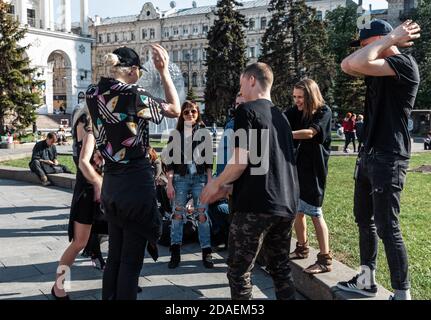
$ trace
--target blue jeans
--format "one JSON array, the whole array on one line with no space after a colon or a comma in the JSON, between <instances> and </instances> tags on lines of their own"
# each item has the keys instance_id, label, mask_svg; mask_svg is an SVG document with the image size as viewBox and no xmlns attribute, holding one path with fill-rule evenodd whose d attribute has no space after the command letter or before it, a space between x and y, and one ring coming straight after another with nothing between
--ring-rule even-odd
<instances>
[{"instance_id":1,"label":"blue jeans","mask_svg":"<svg viewBox=\"0 0 431 320\"><path fill-rule=\"evenodd\" d=\"M186 206L188 202L188 196L190 192L193 198L194 210L191 215L198 221L198 231L200 244L202 249L211 248L210 221L208 214L208 205L200 205L200 195L207 182L207 178L206 175L191 175L187 174L186 176L175 175L173 183L175 191L175 197L173 206L174 212L172 219L171 230L171 245L178 244L182 245L183 233L183 229L184 225L187 221L187 211ZM205 222L199 222L199 216L205 215ZM176 219L176 216L181 216L181 219Z\"/></svg>"}]
</instances>

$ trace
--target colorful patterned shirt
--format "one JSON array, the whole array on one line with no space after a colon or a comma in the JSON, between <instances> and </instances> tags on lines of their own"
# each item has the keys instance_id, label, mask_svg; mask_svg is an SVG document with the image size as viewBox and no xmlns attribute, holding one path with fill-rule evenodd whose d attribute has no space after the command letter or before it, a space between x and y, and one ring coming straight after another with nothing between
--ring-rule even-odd
<instances>
[{"instance_id":1,"label":"colorful patterned shirt","mask_svg":"<svg viewBox=\"0 0 431 320\"><path fill-rule=\"evenodd\" d=\"M167 105L165 101L153 97L141 87L137 85L123 83L114 79L106 78L102 78L97 85L90 86L87 91L86 98L87 105L93 122L93 129L98 149L101 153L107 163L115 163L126 164L131 161L147 157L147 149L149 146L149 120L159 125L164 118L163 111Z\"/></svg>"}]
</instances>

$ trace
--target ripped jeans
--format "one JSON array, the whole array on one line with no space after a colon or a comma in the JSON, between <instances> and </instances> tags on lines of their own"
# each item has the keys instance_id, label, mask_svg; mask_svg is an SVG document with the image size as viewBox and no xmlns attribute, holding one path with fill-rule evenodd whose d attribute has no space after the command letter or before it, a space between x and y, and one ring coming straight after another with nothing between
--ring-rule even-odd
<instances>
[{"instance_id":1,"label":"ripped jeans","mask_svg":"<svg viewBox=\"0 0 431 320\"><path fill-rule=\"evenodd\" d=\"M372 151L368 153L361 152L357 162L355 174L354 214L359 230L360 256L361 265L367 266L372 270L376 270L376 264L378 244L378 238L382 239L390 272L392 288L398 290L405 290L410 288L408 272L408 260L406 248L401 233L399 219L401 193L404 187L409 159L392 154Z\"/></svg>"},{"instance_id":2,"label":"ripped jeans","mask_svg":"<svg viewBox=\"0 0 431 320\"><path fill-rule=\"evenodd\" d=\"M175 191L175 197L173 205L174 214L172 215L171 232L171 245L178 244L182 245L183 235L183 229L184 225L187 221L187 214L188 214L186 206L188 202L188 196L191 192L193 199L194 207L194 211L191 213L197 221L198 225L199 242L202 249L209 248L211 247L211 243L210 220L208 214L208 205L200 205L200 199L201 193L207 182L207 178L206 175L191 175L181 176L176 174L174 177L173 183Z\"/></svg>"}]
</instances>

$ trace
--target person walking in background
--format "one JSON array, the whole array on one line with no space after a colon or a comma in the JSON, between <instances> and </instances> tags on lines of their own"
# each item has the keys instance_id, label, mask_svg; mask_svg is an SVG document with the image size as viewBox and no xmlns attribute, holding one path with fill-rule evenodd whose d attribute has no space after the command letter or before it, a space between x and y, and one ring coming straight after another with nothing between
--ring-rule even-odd
<instances>
[{"instance_id":1,"label":"person walking in background","mask_svg":"<svg viewBox=\"0 0 431 320\"><path fill-rule=\"evenodd\" d=\"M356 123L356 134L358 141L358 147L357 151L360 152L362 148L364 140L364 119L363 115L358 115Z\"/></svg>"},{"instance_id":2,"label":"person walking in background","mask_svg":"<svg viewBox=\"0 0 431 320\"><path fill-rule=\"evenodd\" d=\"M411 300L407 251L402 237L399 220L401 196L411 155L411 139L408 127L408 118L414 106L420 83L418 64L412 56L400 52L399 48L412 46L414 41L420 37L420 26L409 19L394 30L388 22L381 20L373 20L368 28L361 29L359 39L351 44L362 48L343 60L341 67L344 72L355 77L365 77L366 85L364 136L364 147L358 158L355 173L354 212L359 231L359 241L361 273L350 280L339 282L336 286L343 290L358 293L365 296L375 296L377 292L375 275L379 236L383 240L391 279L391 284L395 292L392 300Z\"/></svg>"},{"instance_id":3,"label":"person walking in background","mask_svg":"<svg viewBox=\"0 0 431 320\"><path fill-rule=\"evenodd\" d=\"M159 73L166 97L166 101L155 98L143 88L135 84L139 78L142 68L139 56L133 49L122 47L105 56L105 64L109 72L108 77L102 77L98 84L87 89L86 100L91 116L98 149L105 162L102 192L102 203L109 226L109 249L107 263L104 271L102 297L103 300L137 300L139 274L142 268L147 242L156 243L160 235L160 216L154 208L156 204L154 174L148 155L149 139L149 121L160 124L164 117L177 118L180 113L180 101L168 69L169 56L165 49L159 45L151 45L154 66Z\"/></svg>"},{"instance_id":4,"label":"person walking in background","mask_svg":"<svg viewBox=\"0 0 431 320\"><path fill-rule=\"evenodd\" d=\"M172 216L171 231L171 259L168 266L171 270L178 267L181 260L181 247L183 239L183 231L184 225L187 221L187 206L189 192L193 196L194 210L192 213L198 221L198 230L199 240L202 251L202 260L205 268L213 268L211 241L210 219L208 215L208 206L200 202L201 193L206 184L212 180L213 163L212 161L213 157L204 153L198 155L204 158L210 158L211 162L205 162L202 164L195 164L200 162L195 157L196 149L202 141L195 141L194 137L198 130L207 130L205 125L201 119L199 107L194 103L190 101L186 101L182 106L181 113L176 130L181 134L181 146L174 146L169 156L174 157L173 152L180 150L181 154L181 163L167 163L167 170L168 180L167 191L168 197L173 203L173 208L174 212ZM186 148L187 145L192 147L193 159L188 163ZM173 136L169 137L168 145L174 143ZM190 135L186 137L186 130L191 131Z\"/></svg>"},{"instance_id":5,"label":"person walking in background","mask_svg":"<svg viewBox=\"0 0 431 320\"><path fill-rule=\"evenodd\" d=\"M309 250L307 231L306 215L311 217L315 229L320 250L316 263L305 269L305 273L314 274L323 273L332 271L332 256L329 245L329 231L323 216L322 208L326 185L326 180L328 172L328 162L330 154L332 113L330 108L326 106L317 83L310 79L298 82L294 87L293 97L296 105L285 112L292 127L296 150L297 167L300 189L300 199L298 211L295 221L295 229L298 242L295 250L290 255L290 259L303 259L308 258Z\"/></svg>"},{"instance_id":6,"label":"person walking in background","mask_svg":"<svg viewBox=\"0 0 431 320\"><path fill-rule=\"evenodd\" d=\"M356 115L354 114L348 113L346 116L345 121L344 119L343 124L345 139L345 143L344 152L348 154L349 150L348 148L351 142L352 143L353 143L354 152L356 153L356 140L355 133Z\"/></svg>"}]
</instances>

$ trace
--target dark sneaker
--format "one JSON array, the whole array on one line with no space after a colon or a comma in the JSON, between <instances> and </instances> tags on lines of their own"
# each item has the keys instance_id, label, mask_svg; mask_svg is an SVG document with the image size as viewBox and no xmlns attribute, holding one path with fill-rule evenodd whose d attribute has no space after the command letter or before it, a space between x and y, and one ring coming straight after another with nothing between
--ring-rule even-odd
<instances>
[{"instance_id":1,"label":"dark sneaker","mask_svg":"<svg viewBox=\"0 0 431 320\"><path fill-rule=\"evenodd\" d=\"M339 282L336 287L344 291L355 293L368 297L375 297L377 294L377 287L376 285L366 286L360 282L358 281L361 274L358 274L350 280L346 282Z\"/></svg>"},{"instance_id":2,"label":"dark sneaker","mask_svg":"<svg viewBox=\"0 0 431 320\"><path fill-rule=\"evenodd\" d=\"M214 266L214 264L212 260L212 252L211 248L206 248L202 250L202 258L204 267L208 269L212 269Z\"/></svg>"}]
</instances>

